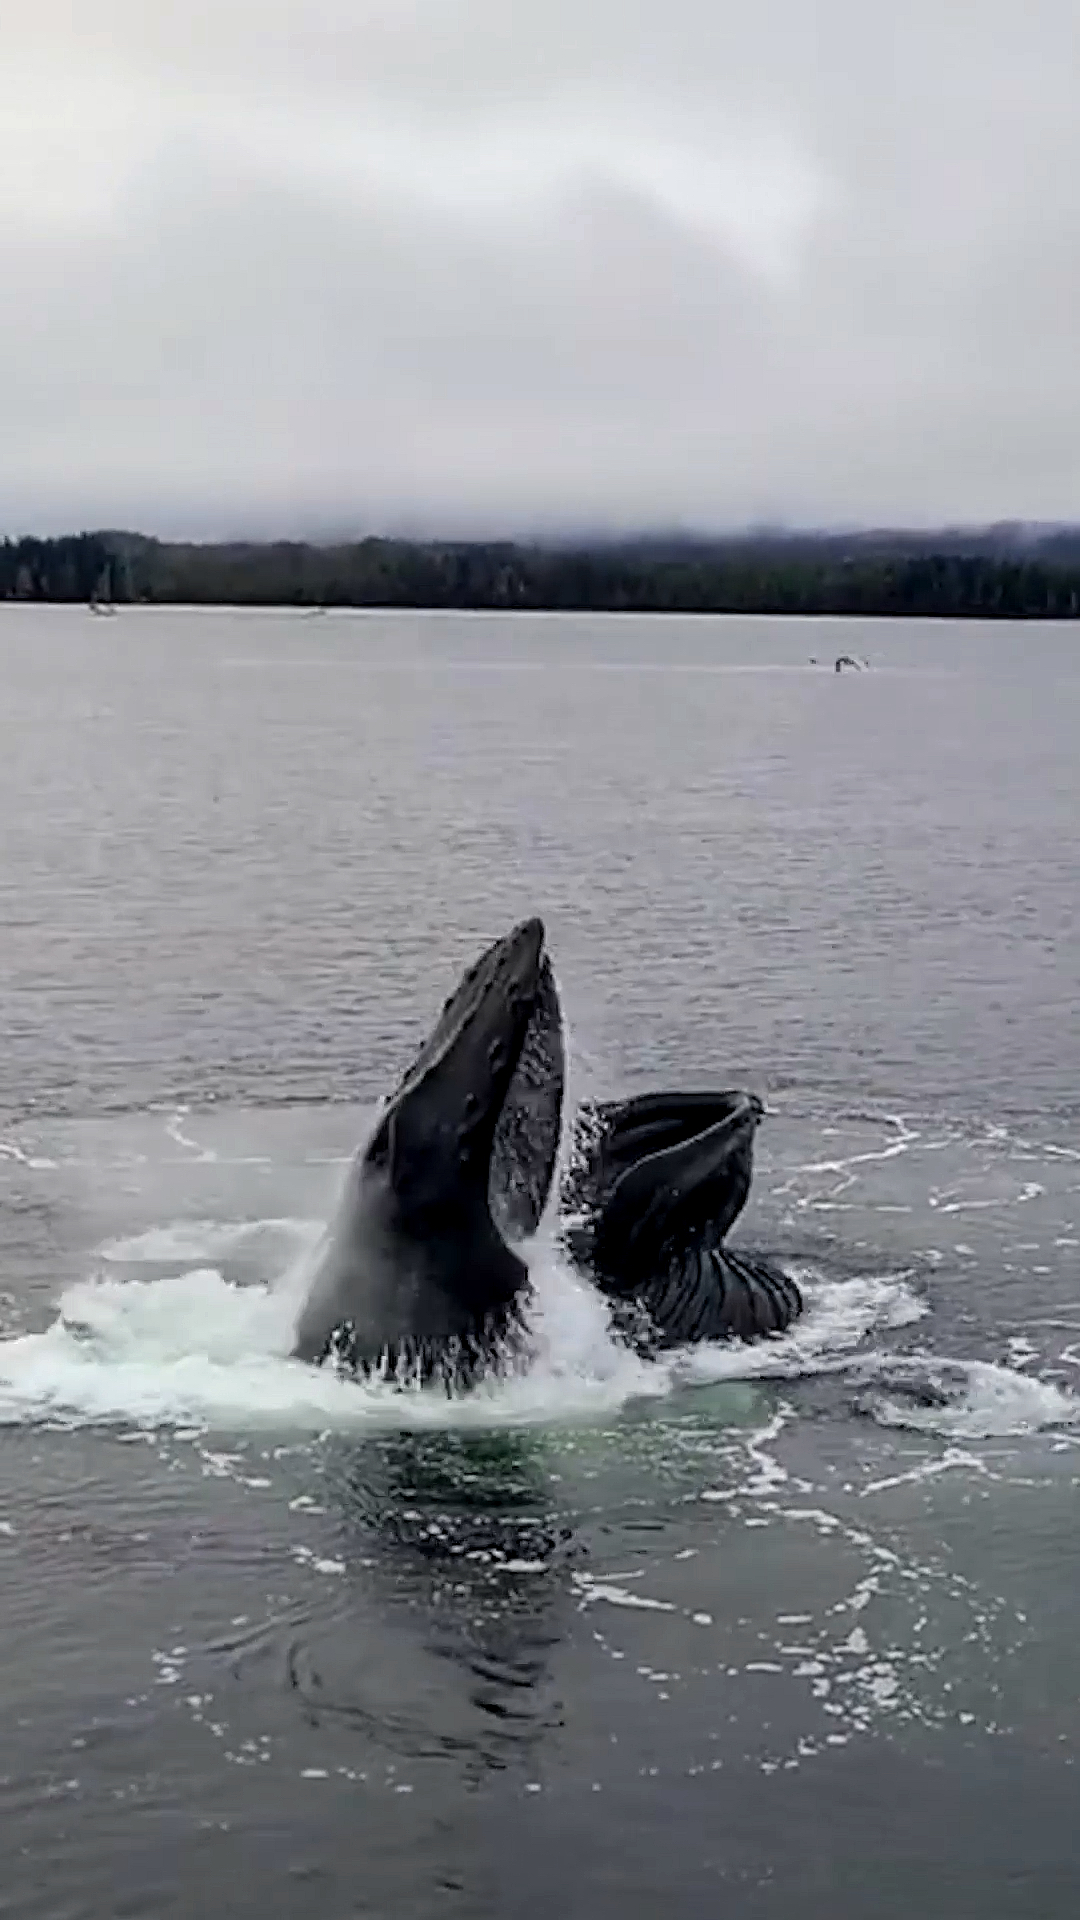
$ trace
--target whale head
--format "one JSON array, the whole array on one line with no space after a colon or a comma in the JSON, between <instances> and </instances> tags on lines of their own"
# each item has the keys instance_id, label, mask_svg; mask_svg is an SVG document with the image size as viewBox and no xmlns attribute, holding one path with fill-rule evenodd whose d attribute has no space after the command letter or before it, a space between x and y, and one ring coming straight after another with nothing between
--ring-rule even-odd
<instances>
[{"instance_id":1,"label":"whale head","mask_svg":"<svg viewBox=\"0 0 1080 1920\"><path fill-rule=\"evenodd\" d=\"M362 1160L366 1174L383 1178L401 1224L424 1235L488 1202L496 1142L531 1089L518 1084L530 1034L545 1037L554 1061L543 1087L548 1108L555 1107L556 1138L563 1082L561 1027L542 920L535 917L521 922L508 935L493 943L465 973L425 1043L380 1115ZM550 1184L554 1154L546 1176Z\"/></svg>"},{"instance_id":2,"label":"whale head","mask_svg":"<svg viewBox=\"0 0 1080 1920\"><path fill-rule=\"evenodd\" d=\"M534 1229L550 1188L558 1146L564 1076L561 1014L541 919L531 917L489 947L465 973L396 1089L377 1114L369 1137L349 1169L339 1206L318 1255L315 1275L298 1322L295 1354L313 1360L331 1351L357 1367L418 1363L422 1371L443 1370L451 1348L473 1361L491 1348L514 1321L527 1280L527 1267L507 1242Z\"/></svg>"},{"instance_id":3,"label":"whale head","mask_svg":"<svg viewBox=\"0 0 1080 1920\"><path fill-rule=\"evenodd\" d=\"M756 1095L727 1089L719 1092L649 1094L623 1103L598 1107L591 1116L566 1198L584 1220L574 1237L600 1276L617 1286L633 1287L659 1273L669 1260L696 1247L719 1247L745 1205L750 1190L754 1136L765 1109Z\"/></svg>"}]
</instances>

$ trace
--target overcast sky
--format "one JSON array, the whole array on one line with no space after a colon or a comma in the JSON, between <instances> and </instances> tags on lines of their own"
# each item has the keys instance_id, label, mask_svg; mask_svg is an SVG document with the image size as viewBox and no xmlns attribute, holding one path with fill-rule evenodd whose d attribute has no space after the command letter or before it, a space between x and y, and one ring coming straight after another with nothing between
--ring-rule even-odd
<instances>
[{"instance_id":1,"label":"overcast sky","mask_svg":"<svg viewBox=\"0 0 1080 1920\"><path fill-rule=\"evenodd\" d=\"M559 528L1080 517L1080 0L461 0L0 0L0 529L19 531L106 524L199 535L244 531L499 531Z\"/></svg>"}]
</instances>

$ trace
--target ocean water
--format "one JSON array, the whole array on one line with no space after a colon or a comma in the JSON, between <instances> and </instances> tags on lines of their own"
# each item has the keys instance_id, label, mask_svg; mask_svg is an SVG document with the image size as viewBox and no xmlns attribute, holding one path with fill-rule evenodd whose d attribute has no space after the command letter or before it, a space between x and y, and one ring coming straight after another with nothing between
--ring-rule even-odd
<instances>
[{"instance_id":1,"label":"ocean water","mask_svg":"<svg viewBox=\"0 0 1080 1920\"><path fill-rule=\"evenodd\" d=\"M44 1916L638 1916L1063 1917L1077 1910L1080 1711L1080 864L1080 639L1070 628L870 623L125 610L107 622L79 610L0 606L0 1658L7 1739L0 1765L0 1915ZM371 1107L479 946L530 911L543 914L571 1025L573 1096L716 1082L754 1087L768 1100L751 1200L736 1237L786 1260L805 1283L808 1316L779 1342L639 1361L613 1343L598 1299L537 1242L532 1356L518 1376L457 1400L345 1383L286 1358L307 1257ZM839 651L867 656L868 672L833 674Z\"/></svg>"}]
</instances>

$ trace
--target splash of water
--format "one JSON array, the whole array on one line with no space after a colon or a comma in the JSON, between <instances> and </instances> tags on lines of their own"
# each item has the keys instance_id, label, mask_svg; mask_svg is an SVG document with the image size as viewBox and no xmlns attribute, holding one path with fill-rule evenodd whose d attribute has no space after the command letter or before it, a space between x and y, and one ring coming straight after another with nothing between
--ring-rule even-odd
<instances>
[{"instance_id":1,"label":"splash of water","mask_svg":"<svg viewBox=\"0 0 1080 1920\"><path fill-rule=\"evenodd\" d=\"M349 1380L288 1358L318 1224L311 1221L231 1223L187 1220L108 1245L104 1270L67 1289L48 1329L0 1342L0 1422L276 1430L374 1429L588 1422L611 1415L635 1400L660 1398L688 1385L730 1379L787 1378L836 1366L874 1330L905 1323L923 1311L901 1275L827 1285L802 1276L809 1312L792 1333L761 1345L702 1348L647 1361L614 1339L603 1298L559 1258L549 1229L527 1250L534 1288L528 1354L517 1368L452 1399L436 1389L403 1392L386 1383ZM240 1285L227 1279L213 1261L271 1229L292 1239L292 1260L273 1281ZM156 1278L124 1276L124 1265L192 1260L186 1270Z\"/></svg>"},{"instance_id":2,"label":"splash of water","mask_svg":"<svg viewBox=\"0 0 1080 1920\"><path fill-rule=\"evenodd\" d=\"M876 1375L857 1403L879 1425L948 1438L971 1440L1017 1437L1050 1429L1080 1429L1080 1400L1056 1384L1012 1368L975 1360L944 1360L929 1353L881 1361Z\"/></svg>"}]
</instances>

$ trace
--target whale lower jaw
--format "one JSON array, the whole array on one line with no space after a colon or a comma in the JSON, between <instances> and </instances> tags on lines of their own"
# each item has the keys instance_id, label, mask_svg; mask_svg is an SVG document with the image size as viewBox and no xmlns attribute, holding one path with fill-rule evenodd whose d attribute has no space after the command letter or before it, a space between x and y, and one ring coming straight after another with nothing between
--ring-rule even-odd
<instances>
[{"instance_id":1,"label":"whale lower jaw","mask_svg":"<svg viewBox=\"0 0 1080 1920\"><path fill-rule=\"evenodd\" d=\"M644 1356L702 1342L740 1341L751 1344L786 1332L803 1311L803 1297L795 1280L777 1265L758 1256L736 1253L727 1247L695 1248L674 1260L665 1272L647 1281L628 1294L608 1295L615 1330Z\"/></svg>"}]
</instances>

